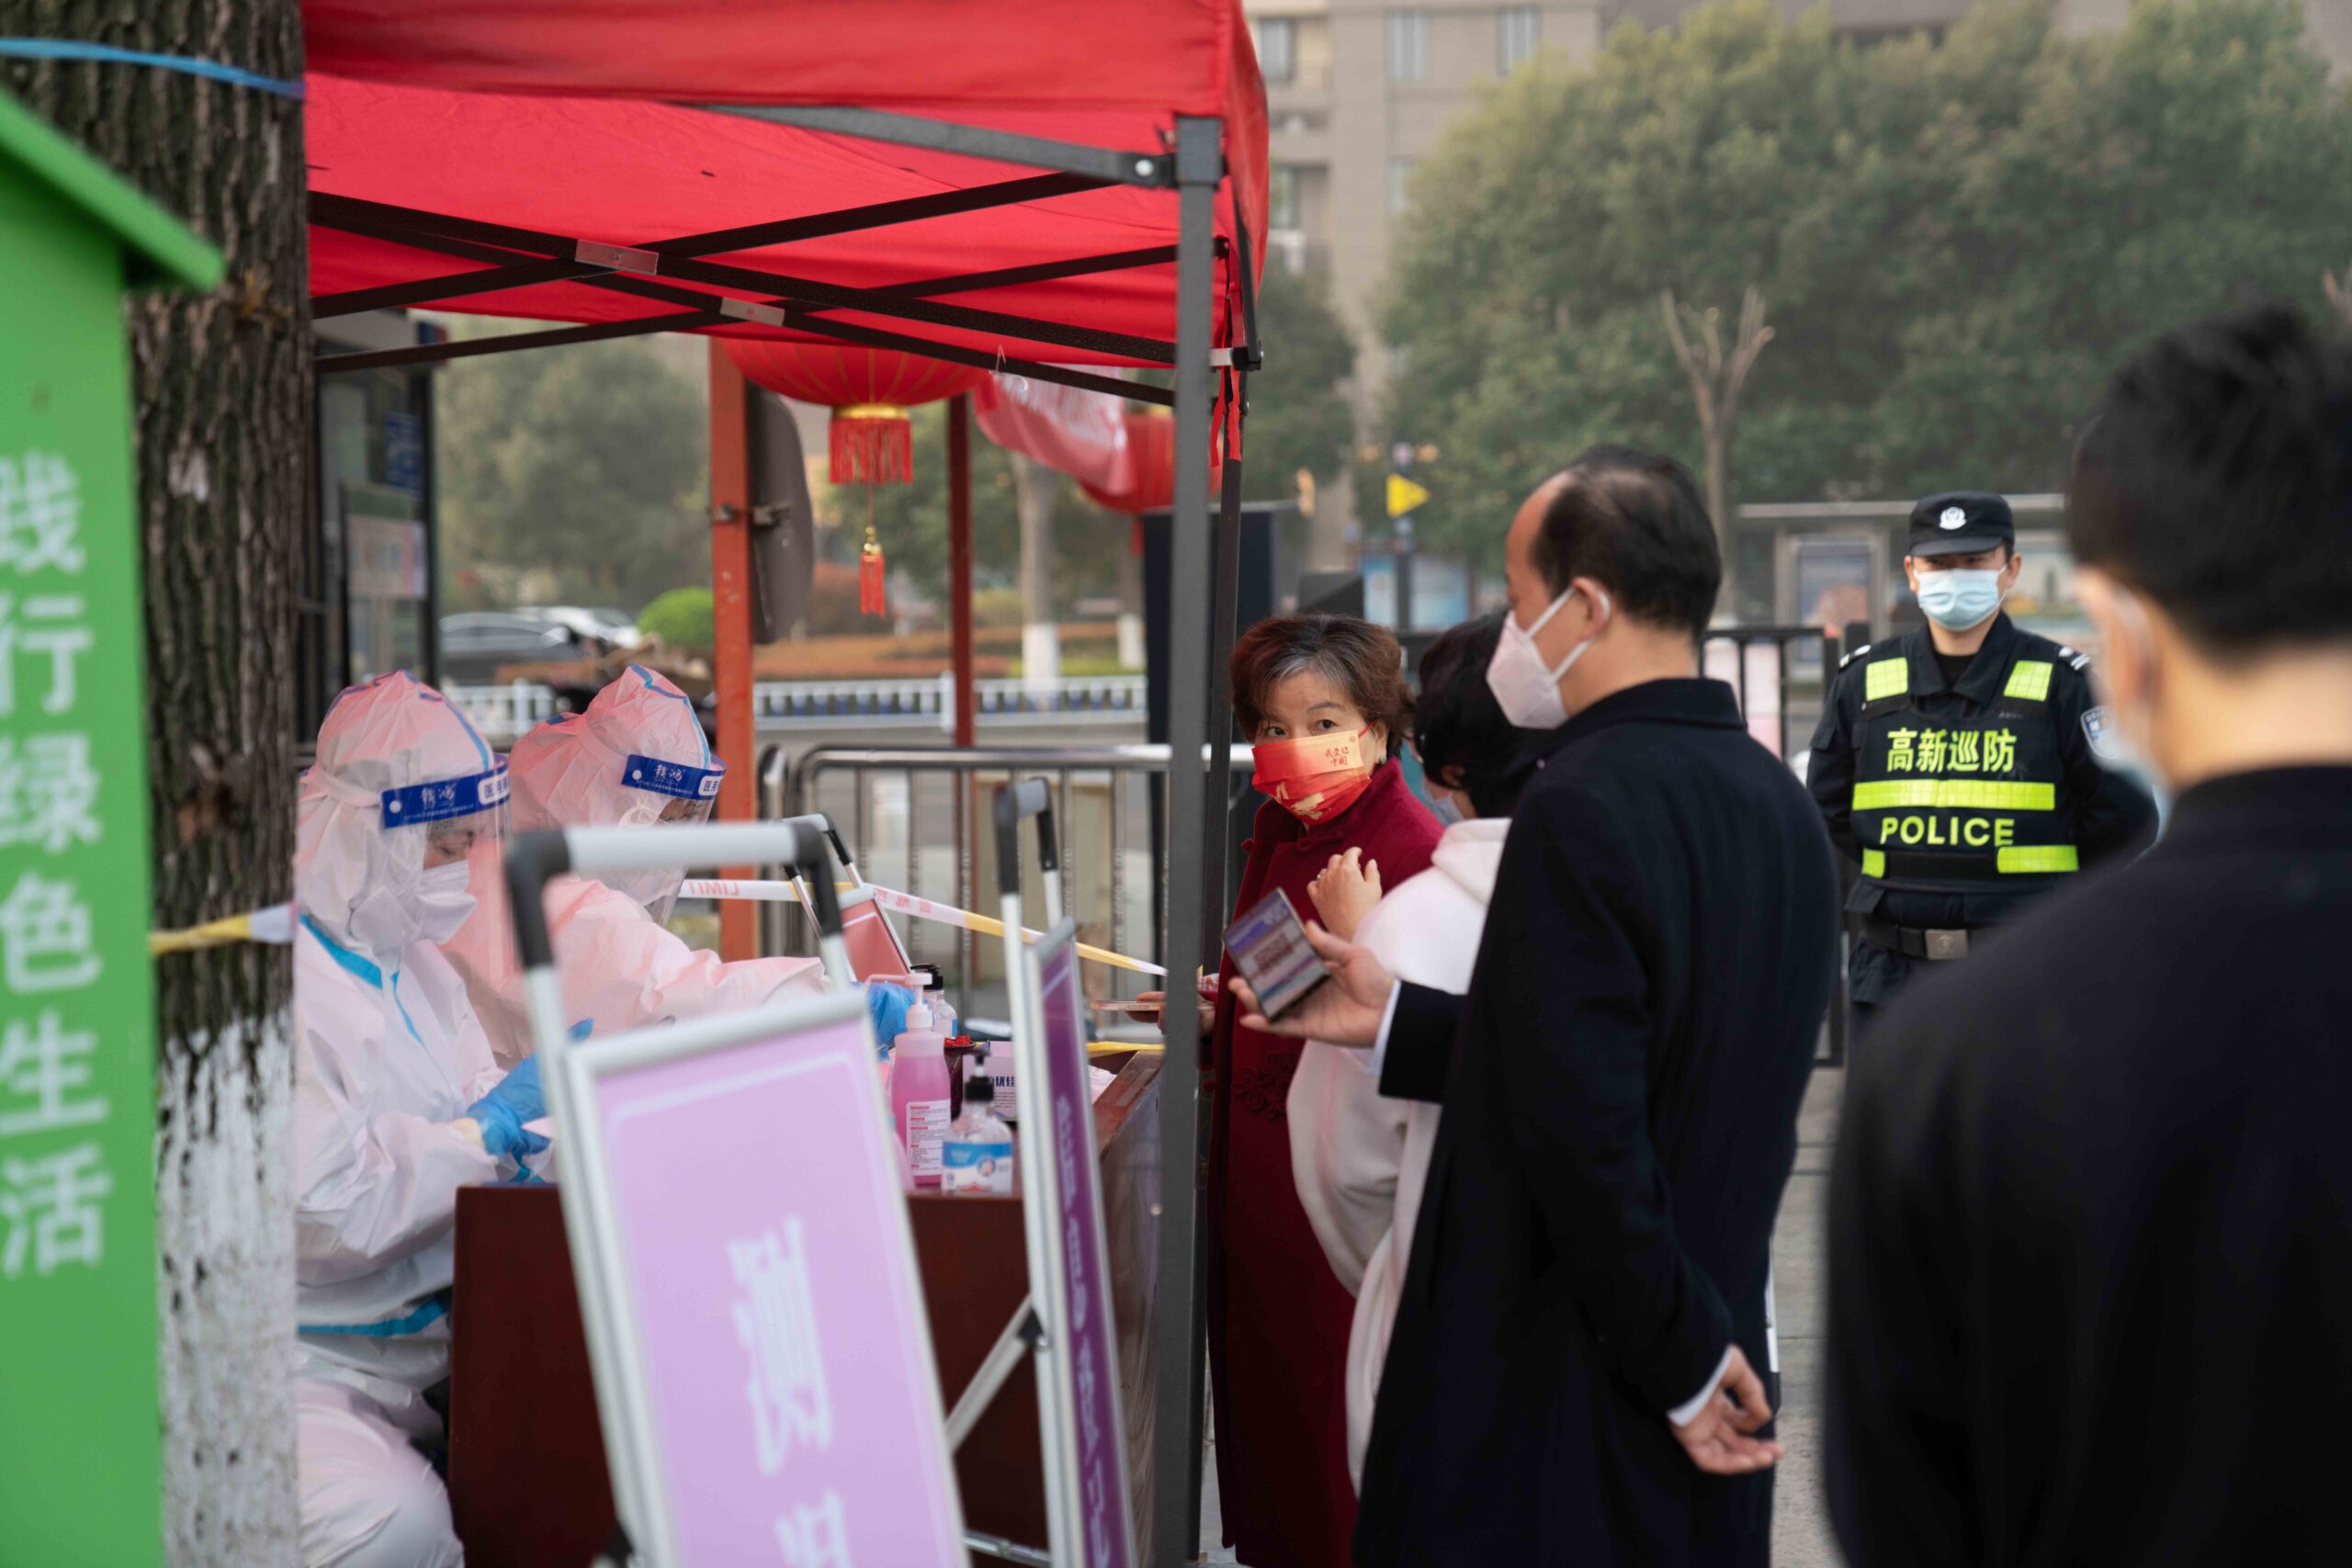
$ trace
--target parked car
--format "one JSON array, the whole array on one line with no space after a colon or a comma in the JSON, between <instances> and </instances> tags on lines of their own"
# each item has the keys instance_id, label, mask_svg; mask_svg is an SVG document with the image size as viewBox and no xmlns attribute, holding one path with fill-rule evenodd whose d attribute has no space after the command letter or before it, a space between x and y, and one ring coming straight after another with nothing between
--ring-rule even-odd
<instances>
[{"instance_id":1,"label":"parked car","mask_svg":"<svg viewBox=\"0 0 2352 1568\"><path fill-rule=\"evenodd\" d=\"M442 681L453 683L481 683L497 680L502 666L573 660L595 657L603 650L592 640L564 625L537 614L515 612L474 612L447 615L439 621Z\"/></svg>"},{"instance_id":2,"label":"parked car","mask_svg":"<svg viewBox=\"0 0 2352 1568\"><path fill-rule=\"evenodd\" d=\"M579 636L602 645L604 651L623 650L637 646L643 638L629 615L612 607L555 606L522 606L516 614L537 616L564 626Z\"/></svg>"}]
</instances>

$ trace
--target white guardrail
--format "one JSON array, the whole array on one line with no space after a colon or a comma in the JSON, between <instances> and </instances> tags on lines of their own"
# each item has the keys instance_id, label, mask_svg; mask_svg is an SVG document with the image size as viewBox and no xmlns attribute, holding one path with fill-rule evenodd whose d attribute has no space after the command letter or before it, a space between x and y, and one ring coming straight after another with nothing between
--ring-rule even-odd
<instances>
[{"instance_id":1,"label":"white guardrail","mask_svg":"<svg viewBox=\"0 0 2352 1568\"><path fill-rule=\"evenodd\" d=\"M953 733L953 676L944 672L936 678L756 682L753 689L755 724L767 731L799 727L899 727L923 722ZM1140 674L1091 677L1075 676L1034 682L1019 678L983 679L975 683L977 720L982 724L1012 722L1048 715L1072 722L1139 722L1146 709L1146 678ZM556 693L548 686L520 681L503 684L450 684L443 692L488 739L504 744L559 715Z\"/></svg>"}]
</instances>

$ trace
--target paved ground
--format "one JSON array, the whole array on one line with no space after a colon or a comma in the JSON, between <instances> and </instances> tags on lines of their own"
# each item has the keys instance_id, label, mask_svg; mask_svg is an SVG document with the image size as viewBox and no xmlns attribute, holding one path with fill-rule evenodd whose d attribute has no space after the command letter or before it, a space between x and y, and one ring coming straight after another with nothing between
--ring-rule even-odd
<instances>
[{"instance_id":1,"label":"paved ground","mask_svg":"<svg viewBox=\"0 0 2352 1568\"><path fill-rule=\"evenodd\" d=\"M1774 1240L1775 1280L1783 1394L1781 1430L1787 1450L1777 1485L1773 1560L1781 1568L1842 1568L1842 1559L1833 1544L1819 1488L1819 1364L1824 1310L1822 1228L1830 1151L1844 1073L1821 1071L1815 1074L1800 1122L1800 1149ZM1221 1540L1214 1455L1205 1465L1202 1529L1210 1564L1236 1564L1235 1554L1216 1545Z\"/></svg>"}]
</instances>

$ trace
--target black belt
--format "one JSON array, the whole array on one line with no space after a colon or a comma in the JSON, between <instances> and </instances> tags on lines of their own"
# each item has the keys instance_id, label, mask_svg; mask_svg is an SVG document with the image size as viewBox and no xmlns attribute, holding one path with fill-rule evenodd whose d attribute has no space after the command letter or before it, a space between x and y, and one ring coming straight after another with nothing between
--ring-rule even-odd
<instances>
[{"instance_id":1,"label":"black belt","mask_svg":"<svg viewBox=\"0 0 2352 1568\"><path fill-rule=\"evenodd\" d=\"M1942 930L1905 927L1873 915L1863 918L1860 931L1861 937L1876 947L1911 958L1933 962L1946 961L1967 956L1972 933L1968 929Z\"/></svg>"}]
</instances>

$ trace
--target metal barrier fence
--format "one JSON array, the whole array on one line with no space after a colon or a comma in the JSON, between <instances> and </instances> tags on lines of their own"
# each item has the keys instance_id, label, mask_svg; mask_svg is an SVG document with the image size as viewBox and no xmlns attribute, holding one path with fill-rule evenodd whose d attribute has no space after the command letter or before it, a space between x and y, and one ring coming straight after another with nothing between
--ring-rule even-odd
<instances>
[{"instance_id":1,"label":"metal barrier fence","mask_svg":"<svg viewBox=\"0 0 2352 1568\"><path fill-rule=\"evenodd\" d=\"M953 731L953 675L943 673L937 677L830 681L757 682L753 689L754 722L763 728L778 729L807 722L839 728L868 723L886 727L927 719L945 733ZM1147 706L1146 677L1123 674L1104 676L1068 676L1036 683L1019 677L982 679L975 682L976 714L981 724L1051 715L1066 722L1139 723ZM502 684L451 684L445 694L487 739L503 745L559 714L558 693L543 684L519 681Z\"/></svg>"},{"instance_id":2,"label":"metal barrier fence","mask_svg":"<svg viewBox=\"0 0 2352 1568\"><path fill-rule=\"evenodd\" d=\"M1064 905L1080 923L1081 939L1141 957L1157 957L1161 897L1154 877L1160 822L1152 782L1167 773L1168 747L1142 744L1107 747L815 748L791 759L780 745L763 752L759 775L763 815L775 818L823 810L840 826L869 880L967 909L979 909L994 877L988 793L1009 778L1042 775L1054 781L1057 824L1066 842L1060 866ZM1838 643L1816 627L1769 626L1722 627L1709 633L1702 653L1705 673L1733 685L1755 738L1798 770L1837 668ZM910 921L906 934L916 961L941 964L964 1011L975 997L993 998L998 948L962 932ZM763 952L814 951L807 930L791 906L767 906L761 916ZM1850 1034L1843 962L1819 1059L1826 1066L1844 1066ZM1248 801L1249 747L1232 748L1237 796Z\"/></svg>"},{"instance_id":3,"label":"metal barrier fence","mask_svg":"<svg viewBox=\"0 0 2352 1568\"><path fill-rule=\"evenodd\" d=\"M841 829L868 881L984 913L995 885L994 840L988 829L993 787L1010 779L1044 776L1054 788L1064 908L1078 920L1082 940L1143 958L1157 957L1162 902L1156 875L1161 814L1157 785L1168 771L1170 750L1164 743L1095 747L818 747L790 758L781 745L766 748L758 766L762 814L771 818L824 811ZM977 998L992 1001L1001 976L1000 945L952 929L910 920L904 929L914 961L939 964L947 976L960 1013ZM770 905L762 912L762 949L772 953L810 951L806 925L792 906ZM1128 995L1149 985L1145 977L1089 967L1089 987L1098 996ZM1235 773L1247 779L1251 749L1231 747ZM1037 908L1043 889L1033 886L1023 895ZM1033 865L1023 873L1033 882L1042 874Z\"/></svg>"}]
</instances>

